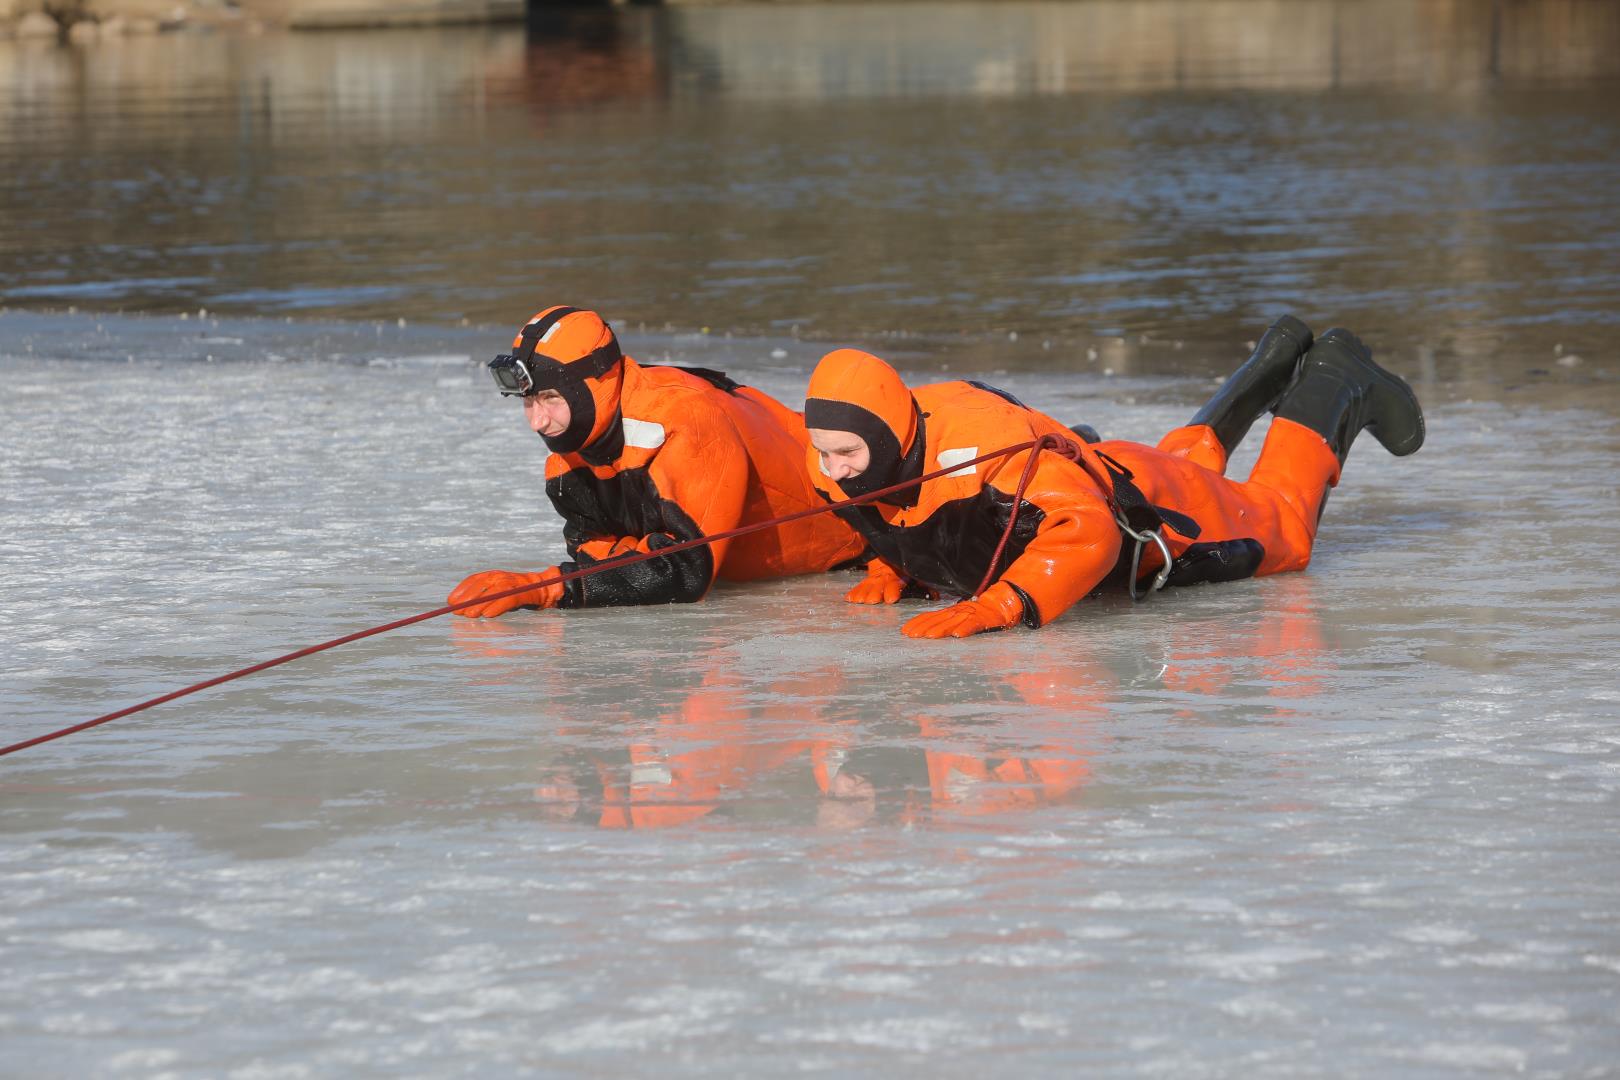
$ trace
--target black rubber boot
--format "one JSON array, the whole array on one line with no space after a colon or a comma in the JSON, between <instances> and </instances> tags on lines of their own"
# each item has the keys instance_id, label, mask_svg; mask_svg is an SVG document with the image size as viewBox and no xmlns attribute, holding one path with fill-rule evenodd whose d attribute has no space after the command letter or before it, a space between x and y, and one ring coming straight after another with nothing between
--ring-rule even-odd
<instances>
[{"instance_id":1,"label":"black rubber boot","mask_svg":"<svg viewBox=\"0 0 1620 1080\"><path fill-rule=\"evenodd\" d=\"M1352 334L1338 327L1324 332L1301 363L1298 378L1276 407L1276 417L1296 422L1322 435L1343 465L1354 439L1364 429L1370 431L1389 452L1399 457L1414 453L1424 442L1425 426L1420 404L1407 382L1373 362L1370 351Z\"/></svg>"},{"instance_id":2,"label":"black rubber boot","mask_svg":"<svg viewBox=\"0 0 1620 1080\"><path fill-rule=\"evenodd\" d=\"M1277 319L1259 341L1252 355L1226 382L1192 419L1189 425L1208 425L1229 456L1257 420L1274 408L1294 378L1300 360L1312 346L1312 332L1306 324L1293 316L1285 315Z\"/></svg>"}]
</instances>

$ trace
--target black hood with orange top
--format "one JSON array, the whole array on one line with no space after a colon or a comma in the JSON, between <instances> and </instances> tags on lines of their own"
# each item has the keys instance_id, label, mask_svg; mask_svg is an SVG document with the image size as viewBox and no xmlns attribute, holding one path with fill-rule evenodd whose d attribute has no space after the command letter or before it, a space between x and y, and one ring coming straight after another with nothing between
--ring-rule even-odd
<instances>
[{"instance_id":1,"label":"black hood with orange top","mask_svg":"<svg viewBox=\"0 0 1620 1080\"><path fill-rule=\"evenodd\" d=\"M527 365L537 390L553 390L559 393L570 408L570 424L562 434L554 437L541 436L552 453L580 453L612 431L616 431L623 369L623 355L611 327L594 312L565 306L554 306L535 315L522 327L513 342L514 356Z\"/></svg>"},{"instance_id":2,"label":"black hood with orange top","mask_svg":"<svg viewBox=\"0 0 1620 1080\"><path fill-rule=\"evenodd\" d=\"M926 439L923 413L897 373L880 358L855 349L840 349L826 355L811 376L804 413L806 428L852 432L865 441L869 454L869 466L860 474L837 483L847 496L860 496L921 476ZM908 506L916 504L918 488L909 488L885 498L886 502Z\"/></svg>"}]
</instances>

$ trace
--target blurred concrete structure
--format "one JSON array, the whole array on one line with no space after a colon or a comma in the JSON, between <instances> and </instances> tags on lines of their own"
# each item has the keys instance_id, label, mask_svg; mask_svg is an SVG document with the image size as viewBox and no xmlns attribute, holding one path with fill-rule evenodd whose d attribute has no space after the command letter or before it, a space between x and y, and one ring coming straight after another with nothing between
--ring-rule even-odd
<instances>
[{"instance_id":1,"label":"blurred concrete structure","mask_svg":"<svg viewBox=\"0 0 1620 1080\"><path fill-rule=\"evenodd\" d=\"M775 84L795 96L822 90L833 95L885 90L881 82L937 82L982 93L1072 90L1103 85L1115 90L1203 86L1302 88L1384 83L1454 85L1472 78L1578 76L1608 69L1620 24L1620 5L1604 0L1427 0L1397 3L1332 0L1076 0L1066 3L990 2L949 6L897 2L848 4L794 3L715 4L710 0L661 0L678 9L672 30L715 59L723 74L752 87ZM238 0L237 8L250 19L300 29L518 21L541 12L622 5L625 0ZM81 0L101 18L124 7L175 10L175 0ZM979 23L978 48L962 55L962 22ZM1431 66L1436 54L1448 57L1445 70Z\"/></svg>"},{"instance_id":2,"label":"blurred concrete structure","mask_svg":"<svg viewBox=\"0 0 1620 1080\"><path fill-rule=\"evenodd\" d=\"M523 19L527 0L242 0L241 7L252 16L264 21L300 29L341 28L511 21Z\"/></svg>"},{"instance_id":3,"label":"blurred concrete structure","mask_svg":"<svg viewBox=\"0 0 1620 1080\"><path fill-rule=\"evenodd\" d=\"M780 87L782 93L852 95L933 84L982 93L1076 90L1098 85L1118 90L1184 87L1304 88L1393 82L1455 85L1470 78L1583 76L1610 69L1619 35L1620 5L1609 0L1077 0L1070 2L1004 1L939 5L924 3L728 3L715 0L0 0L0 39L24 35L24 20L46 12L65 28L82 21L174 28L196 24L324 29L504 22L640 3L668 7L669 31L712 59L724 82ZM965 51L960 42L964 22L978 26L976 46ZM1437 51L1447 57L1444 70L1429 66Z\"/></svg>"},{"instance_id":4,"label":"blurred concrete structure","mask_svg":"<svg viewBox=\"0 0 1620 1080\"><path fill-rule=\"evenodd\" d=\"M936 90L994 96L1099 89L1118 92L1184 88L1309 89L1364 85L1465 86L1495 79L1582 77L1612 71L1620 41L1620 4L1599 0L1079 0L1066 3L1007 2L971 4L749 4L708 9L688 3L670 14L672 35L705 54L721 82L793 97L834 97Z\"/></svg>"}]
</instances>

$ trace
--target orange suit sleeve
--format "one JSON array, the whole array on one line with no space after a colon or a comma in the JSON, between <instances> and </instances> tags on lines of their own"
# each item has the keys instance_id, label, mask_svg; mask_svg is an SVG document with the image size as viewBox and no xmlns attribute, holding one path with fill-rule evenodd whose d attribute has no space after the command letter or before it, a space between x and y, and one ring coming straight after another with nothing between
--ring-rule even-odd
<instances>
[{"instance_id":1,"label":"orange suit sleeve","mask_svg":"<svg viewBox=\"0 0 1620 1080\"><path fill-rule=\"evenodd\" d=\"M1121 546L1121 535L1101 490L1079 466L1052 454L1043 454L1024 496L1026 501L1041 510L1044 516L1033 539L997 579L1016 588L1026 599L1026 620L1044 626L1095 589L1116 566ZM1009 495L1015 494L1028 454L1015 456L988 481Z\"/></svg>"},{"instance_id":2,"label":"orange suit sleeve","mask_svg":"<svg viewBox=\"0 0 1620 1080\"><path fill-rule=\"evenodd\" d=\"M574 548L576 557L587 566L598 550L610 558L665 548L686 540L727 531L740 525L747 492L749 461L745 443L725 413L700 396L683 394L677 408L681 422L666 428L665 440L646 467L646 483L639 512L656 527L641 537L595 538ZM609 568L570 583L562 607L626 606L700 601L713 583L730 542L722 541L620 568Z\"/></svg>"}]
</instances>

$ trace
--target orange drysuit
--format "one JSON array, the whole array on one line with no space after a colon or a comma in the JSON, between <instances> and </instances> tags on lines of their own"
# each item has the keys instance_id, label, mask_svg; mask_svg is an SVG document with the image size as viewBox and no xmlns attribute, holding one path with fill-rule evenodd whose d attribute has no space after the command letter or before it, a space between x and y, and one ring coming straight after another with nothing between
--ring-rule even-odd
<instances>
[{"instance_id":1,"label":"orange drysuit","mask_svg":"<svg viewBox=\"0 0 1620 1080\"><path fill-rule=\"evenodd\" d=\"M808 442L801 415L762 393L709 370L642 365L621 353L611 328L593 312L559 307L540 312L519 332L512 355L495 362L523 360L526 393L555 389L572 408L569 429L545 440L552 452L546 463L546 493L562 519L569 561L556 569L565 571L635 551L646 551L806 509L820 502L800 465ZM740 581L824 571L857 558L863 541L831 515L821 515L589 576L463 611L488 616L523 605L569 608L698 601L717 578ZM549 576L490 571L470 577L450 595L451 604Z\"/></svg>"},{"instance_id":2,"label":"orange drysuit","mask_svg":"<svg viewBox=\"0 0 1620 1080\"><path fill-rule=\"evenodd\" d=\"M982 383L949 382L908 389L884 361L858 350L838 350L824 357L811 379L805 416L811 430L854 431L869 447L872 462L863 473L837 484L814 447L807 454L808 469L822 496L833 502L959 464L961 469L869 504L836 511L866 539L878 558L849 599L865 602L898 598L901 584L914 583L968 599L942 612L927 612L905 624L910 637L959 636L1023 623L1034 628L1049 622L1118 571L1127 575L1136 541L1126 541L1116 515L1144 502L1164 518L1174 584L1229 580L1303 568L1308 562L1323 499L1339 476L1340 462L1321 435L1289 420L1275 420L1248 483L1233 482L1221 475L1226 453L1204 427L1172 431L1158 449L1119 440L1086 446L1063 424ZM987 588L975 596L1012 512L1015 493L1031 450L970 466L970 459L1050 433L1071 438L1078 460L1040 451L1012 536ZM1142 550L1139 571L1145 578L1164 564L1155 544Z\"/></svg>"}]
</instances>

